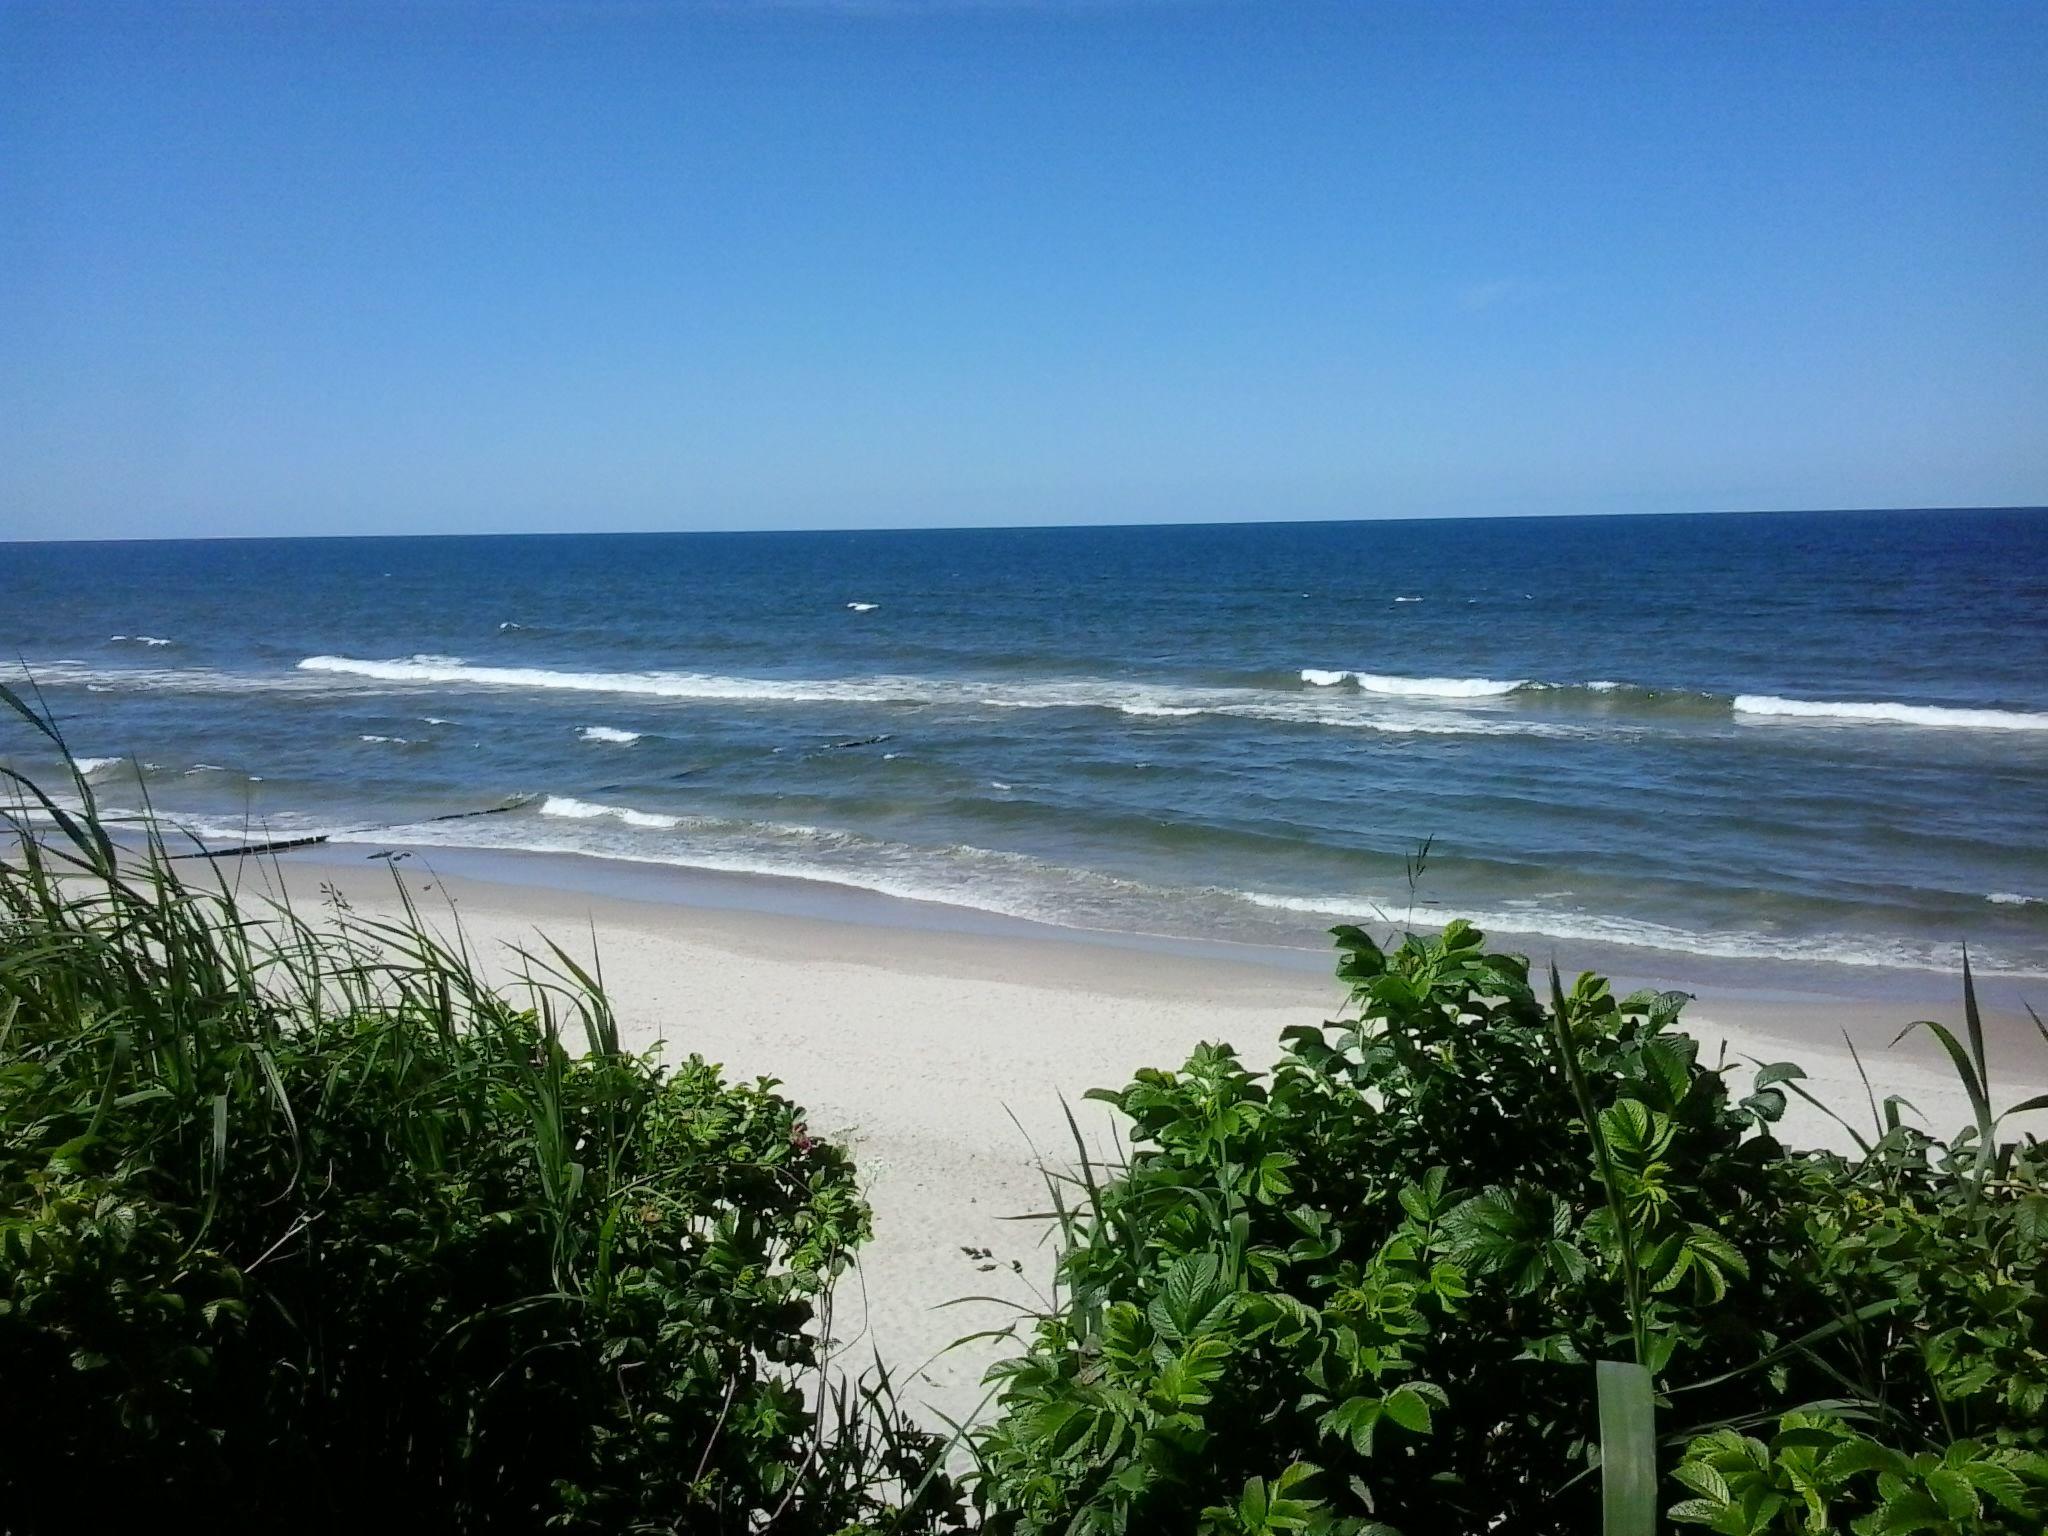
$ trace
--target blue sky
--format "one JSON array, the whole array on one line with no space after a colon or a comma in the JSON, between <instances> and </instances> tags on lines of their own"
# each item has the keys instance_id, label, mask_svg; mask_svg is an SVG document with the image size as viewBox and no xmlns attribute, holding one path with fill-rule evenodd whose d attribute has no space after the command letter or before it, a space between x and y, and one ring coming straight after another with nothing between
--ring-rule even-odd
<instances>
[{"instance_id":1,"label":"blue sky","mask_svg":"<svg viewBox=\"0 0 2048 1536\"><path fill-rule=\"evenodd\" d=\"M0 537L845 526L2042 503L2048 493L2048 10L2041 4L1322 4L1307 0L883 0L116 4L0 0Z\"/></svg>"}]
</instances>

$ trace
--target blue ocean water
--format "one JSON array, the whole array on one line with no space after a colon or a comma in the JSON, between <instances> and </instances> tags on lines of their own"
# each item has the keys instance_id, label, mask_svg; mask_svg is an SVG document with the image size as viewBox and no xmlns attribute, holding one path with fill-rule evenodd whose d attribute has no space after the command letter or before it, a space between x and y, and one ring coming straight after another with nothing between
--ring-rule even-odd
<instances>
[{"instance_id":1,"label":"blue ocean water","mask_svg":"<svg viewBox=\"0 0 2048 1536\"><path fill-rule=\"evenodd\" d=\"M1345 916L1466 914L1505 931L1730 955L1948 968L1965 938L1984 969L2048 974L2048 513L1905 512L913 532L301 540L0 546L7 598L0 639L41 690L106 805L155 809L216 838L330 832L356 840L539 849L816 879L1084 927L1292 944ZM19 727L0 753L37 773L51 766ZM510 803L501 815L432 820Z\"/></svg>"}]
</instances>

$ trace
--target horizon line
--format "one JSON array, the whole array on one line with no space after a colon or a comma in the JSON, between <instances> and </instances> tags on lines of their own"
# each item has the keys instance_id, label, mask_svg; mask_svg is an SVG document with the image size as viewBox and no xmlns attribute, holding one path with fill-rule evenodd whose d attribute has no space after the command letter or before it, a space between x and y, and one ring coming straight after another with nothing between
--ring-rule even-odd
<instances>
[{"instance_id":1,"label":"horizon line","mask_svg":"<svg viewBox=\"0 0 2048 1536\"><path fill-rule=\"evenodd\" d=\"M226 542L302 542L395 539L747 536L821 534L945 533L1265 527L1295 527L1376 523L1554 521L1653 518L1877 515L1937 512L2048 512L2046 503L1827 506L1646 511L1485 513L1393 513L1369 517L1225 518L1115 522L1050 521L1021 523L901 524L727 528L642 528L438 531L394 533L195 534L147 537L86 534L48 538L0 538L0 548L42 545Z\"/></svg>"}]
</instances>

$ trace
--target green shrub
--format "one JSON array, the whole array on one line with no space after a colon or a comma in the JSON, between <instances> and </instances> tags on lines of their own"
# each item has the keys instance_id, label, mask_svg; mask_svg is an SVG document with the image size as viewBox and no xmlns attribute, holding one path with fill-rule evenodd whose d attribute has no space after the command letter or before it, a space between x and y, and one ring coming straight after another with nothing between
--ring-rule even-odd
<instances>
[{"instance_id":1,"label":"green shrub","mask_svg":"<svg viewBox=\"0 0 2048 1536\"><path fill-rule=\"evenodd\" d=\"M1875 1140L1859 1137L1860 1158L1807 1158L1807 1203L1779 1261L1804 1265L1839 1320L1804 1356L1831 1379L1828 1408L1784 1411L1768 1443L1729 1426L1689 1444L1675 1475L1694 1495L1672 1509L1673 1518L1731 1536L1846 1530L1869 1536L1921 1531L1939 1536L2048 1529L2048 1145L2001 1141L2002 1118L1992 1115L1980 1022L1966 968L1967 1049L1940 1025L1926 1025L1951 1052L1976 1122L1944 1145L1890 1115ZM2048 1107L2045 1095L2006 1113Z\"/></svg>"},{"instance_id":2,"label":"green shrub","mask_svg":"<svg viewBox=\"0 0 2048 1536\"><path fill-rule=\"evenodd\" d=\"M1617 1002L1597 977L1540 1001L1519 957L1486 953L1478 932L1456 922L1436 938L1411 937L1389 956L1356 927L1336 931L1357 1017L1290 1032L1270 1080L1247 1070L1228 1047L1202 1046L1179 1072L1148 1071L1104 1098L1128 1117L1133 1149L1125 1168L1054 1184L1064 1231L1061 1305L1035 1323L1026 1353L995 1369L1001 1415L977 1437L980 1499L992 1531L1586 1532L1601 1519L1593 1360L1640 1361L1654 1377L1668 1473L1693 1435L1721 1429L1685 1454L1679 1518L1722 1520L1716 1475L1744 1512L1767 1506L1720 1464L1737 1452L1762 1480L1790 1478L1780 1458L1735 1433L1796 1409L1828 1414L1784 1431L1847 1436L1851 1419L1891 1447L1840 1507L1858 1518L1963 1477L1985 1508L1947 1530L2039 1532L2044 1346L2038 1149L1979 1156L1992 1137L1971 1131L1946 1148L1898 1127L1859 1160L1788 1151L1773 1135L1798 1069L1769 1067L1740 1100L1676 1026L1682 995L1642 994ZM1721 1523L1744 1533L1792 1526Z\"/></svg>"},{"instance_id":3,"label":"green shrub","mask_svg":"<svg viewBox=\"0 0 2048 1536\"><path fill-rule=\"evenodd\" d=\"M849 1160L808 1131L772 1082L732 1083L694 1056L671 1071L622 1051L602 989L558 951L529 961L517 996L501 995L417 919L382 924L340 908L318 927L177 877L163 846L119 850L88 807L76 816L24 785L38 816L0 868L0 1528L27 1534L147 1520L152 1527L351 1529L368 1520L434 1530L539 1529L837 1532L932 1530L952 1498L931 1439L900 1422L883 1381L862 1387L825 1368L831 1283L869 1227Z\"/></svg>"}]
</instances>

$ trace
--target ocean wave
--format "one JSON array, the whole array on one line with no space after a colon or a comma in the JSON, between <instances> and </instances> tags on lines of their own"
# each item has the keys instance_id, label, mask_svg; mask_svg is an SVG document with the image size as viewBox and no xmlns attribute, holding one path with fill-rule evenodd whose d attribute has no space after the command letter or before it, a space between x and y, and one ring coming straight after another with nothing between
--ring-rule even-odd
<instances>
[{"instance_id":1,"label":"ocean wave","mask_svg":"<svg viewBox=\"0 0 2048 1536\"><path fill-rule=\"evenodd\" d=\"M475 665L453 658L420 656L384 661L317 655L298 662L299 671L399 683L618 694L679 700L775 703L810 702L1018 709L1104 709L1139 718L1185 718L1209 714L1318 726L1335 726L1400 734L1571 734L1570 730L1539 722L1469 718L1446 712L1398 714L1289 696L1268 688L1143 683L1089 679L1004 683L885 675L823 680L772 679L675 672L602 673Z\"/></svg>"},{"instance_id":2,"label":"ocean wave","mask_svg":"<svg viewBox=\"0 0 2048 1536\"><path fill-rule=\"evenodd\" d=\"M1487 906L1432 903L1411 912L1407 893L1290 894L1212 886L1158 884L967 843L923 847L817 826L673 813L552 794L516 814L479 820L341 829L287 812L230 827L162 813L154 819L218 842L258 836L326 835L336 844L445 846L598 857L689 870L798 879L1072 928L1161 935L1209 934L1262 943L1302 944L1331 920L1432 929L1461 916L1490 933L1720 958L1951 972L1960 963L1960 947L1940 941L1685 927L1575 908L1562 892ZM2042 971L1973 945L1972 958L1980 974L2032 976ZM1279 924L1272 913L1316 920Z\"/></svg>"},{"instance_id":3,"label":"ocean wave","mask_svg":"<svg viewBox=\"0 0 2048 1536\"><path fill-rule=\"evenodd\" d=\"M593 672L471 664L458 657L419 655L397 660L373 660L319 654L299 661L297 670L391 682L648 696L681 700L911 702L918 700L917 680L881 678L812 681L745 678L683 672Z\"/></svg>"},{"instance_id":4,"label":"ocean wave","mask_svg":"<svg viewBox=\"0 0 2048 1536\"><path fill-rule=\"evenodd\" d=\"M404 746L413 744L411 739L397 736L378 734L361 734L358 739L364 743L375 744L383 744Z\"/></svg>"},{"instance_id":5,"label":"ocean wave","mask_svg":"<svg viewBox=\"0 0 2048 1536\"><path fill-rule=\"evenodd\" d=\"M636 742L642 738L643 733L605 726L586 726L579 733L579 739L587 742L626 745Z\"/></svg>"},{"instance_id":6,"label":"ocean wave","mask_svg":"<svg viewBox=\"0 0 2048 1536\"><path fill-rule=\"evenodd\" d=\"M846 609L856 613L864 613L874 611L881 605L871 602L857 602L846 602Z\"/></svg>"},{"instance_id":7,"label":"ocean wave","mask_svg":"<svg viewBox=\"0 0 2048 1536\"><path fill-rule=\"evenodd\" d=\"M1513 696L1535 699L1550 707L1568 707L1575 699L1609 712L1618 704L1637 709L1727 711L1736 715L1903 725L1964 730L2048 730L2048 713L1893 702L1816 701L1757 694L1726 695L1679 689L1660 689L1603 678L1580 683L1477 677L1422 677L1305 667L1298 675L1302 682L1316 689L1332 689L1348 683L1365 693L1389 697L1447 701L1504 699Z\"/></svg>"},{"instance_id":8,"label":"ocean wave","mask_svg":"<svg viewBox=\"0 0 2048 1536\"><path fill-rule=\"evenodd\" d=\"M671 830L684 824L683 817L591 802L567 796L550 795L545 798L538 811L539 815L577 820L615 819L626 825L659 830Z\"/></svg>"},{"instance_id":9,"label":"ocean wave","mask_svg":"<svg viewBox=\"0 0 2048 1536\"><path fill-rule=\"evenodd\" d=\"M248 673L226 672L210 667L99 666L52 661L29 664L26 669L39 686L78 686L91 693L131 692L194 694L295 693L332 692L337 680L292 672Z\"/></svg>"},{"instance_id":10,"label":"ocean wave","mask_svg":"<svg viewBox=\"0 0 2048 1536\"><path fill-rule=\"evenodd\" d=\"M1347 670L1328 670L1308 668L1298 674L1302 681L1316 687L1334 687L1349 682L1363 692L1389 697L1429 699L1466 699L1502 697L1529 686L1527 679L1505 681L1487 678L1414 677Z\"/></svg>"},{"instance_id":11,"label":"ocean wave","mask_svg":"<svg viewBox=\"0 0 2048 1536\"><path fill-rule=\"evenodd\" d=\"M1978 730L2048 730L2048 712L2030 712L1995 709L1920 705L1892 702L1813 701L1766 695L1738 695L1733 701L1734 712L1740 715Z\"/></svg>"},{"instance_id":12,"label":"ocean wave","mask_svg":"<svg viewBox=\"0 0 2048 1536\"><path fill-rule=\"evenodd\" d=\"M1458 917L1487 932L1617 946L1740 961L1787 961L1810 964L1951 972L1960 968L1961 944L1920 940L1875 940L1866 936L1827 933L1777 934L1716 928L1703 931L1642 919L1509 902L1497 911L1432 903L1424 911L1410 913L1406 896L1329 895L1299 896L1243 891L1243 900L1265 909L1433 930ZM2035 975L2039 971L2010 965L1972 946L1971 961L1980 974Z\"/></svg>"},{"instance_id":13,"label":"ocean wave","mask_svg":"<svg viewBox=\"0 0 2048 1536\"><path fill-rule=\"evenodd\" d=\"M123 762L124 757L116 756L79 756L72 759L73 765L80 775L88 777L114 767Z\"/></svg>"},{"instance_id":14,"label":"ocean wave","mask_svg":"<svg viewBox=\"0 0 2048 1536\"><path fill-rule=\"evenodd\" d=\"M174 643L168 638L141 635L130 636L123 634L116 634L109 637L110 642L139 644L150 647L164 647Z\"/></svg>"},{"instance_id":15,"label":"ocean wave","mask_svg":"<svg viewBox=\"0 0 2048 1536\"><path fill-rule=\"evenodd\" d=\"M559 833L524 815L461 823L434 823L335 833L331 841L351 844L453 846L594 857L693 871L799 880L900 899L1091 931L1130 931L1129 916L1146 916L1151 901L1174 893L1107 873L1053 864L1030 855L966 844L922 847L812 826L665 814L550 794L538 811Z\"/></svg>"},{"instance_id":16,"label":"ocean wave","mask_svg":"<svg viewBox=\"0 0 2048 1536\"><path fill-rule=\"evenodd\" d=\"M1502 681L1486 678L1413 677L1354 672L1351 679L1365 692L1400 697L1431 698L1480 698L1504 696L1524 687L1527 680Z\"/></svg>"},{"instance_id":17,"label":"ocean wave","mask_svg":"<svg viewBox=\"0 0 2048 1536\"><path fill-rule=\"evenodd\" d=\"M2009 892L1993 892L1984 897L1989 903L2000 905L2034 905L2048 903L2048 898Z\"/></svg>"},{"instance_id":18,"label":"ocean wave","mask_svg":"<svg viewBox=\"0 0 2048 1536\"><path fill-rule=\"evenodd\" d=\"M762 837L779 842L821 840L849 846L869 844L873 841L855 833L831 831L811 824L733 818L723 816L654 812L582 800L573 796L550 794L543 797L535 814L574 820L614 819L622 823L641 828Z\"/></svg>"},{"instance_id":19,"label":"ocean wave","mask_svg":"<svg viewBox=\"0 0 2048 1536\"><path fill-rule=\"evenodd\" d=\"M705 703L874 705L906 708L1101 709L1139 718L1168 719L1211 715L1396 734L1570 736L1607 734L1634 715L1664 719L1799 718L1974 730L2048 730L2048 713L1884 702L1831 702L1660 689L1606 679L1578 683L1468 676L1420 676L1311 668L1201 684L1094 678L999 681L878 674L817 679L753 677L674 671L606 672L473 664L460 657L424 654L385 660L323 655L305 657L290 673L238 674L208 668L108 669L45 663L34 669L43 683L189 692L307 691L353 683L367 693L399 685L605 694Z\"/></svg>"}]
</instances>

